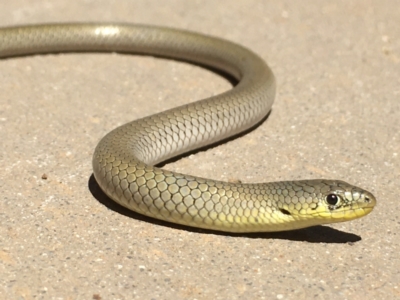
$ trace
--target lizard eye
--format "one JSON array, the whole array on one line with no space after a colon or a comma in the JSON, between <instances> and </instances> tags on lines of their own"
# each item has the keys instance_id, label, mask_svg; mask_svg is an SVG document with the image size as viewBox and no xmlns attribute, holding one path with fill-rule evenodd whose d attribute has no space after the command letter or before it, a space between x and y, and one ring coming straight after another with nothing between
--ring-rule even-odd
<instances>
[{"instance_id":1,"label":"lizard eye","mask_svg":"<svg viewBox=\"0 0 400 300\"><path fill-rule=\"evenodd\" d=\"M330 194L326 196L326 202L330 205L335 206L339 204L340 202L340 197L338 195L334 194Z\"/></svg>"}]
</instances>

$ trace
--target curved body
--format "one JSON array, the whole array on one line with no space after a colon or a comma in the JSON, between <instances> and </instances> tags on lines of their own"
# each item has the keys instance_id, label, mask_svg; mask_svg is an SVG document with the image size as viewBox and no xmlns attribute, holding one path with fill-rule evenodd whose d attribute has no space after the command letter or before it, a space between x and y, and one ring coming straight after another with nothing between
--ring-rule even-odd
<instances>
[{"instance_id":1,"label":"curved body","mask_svg":"<svg viewBox=\"0 0 400 300\"><path fill-rule=\"evenodd\" d=\"M95 178L104 192L115 201L131 210L154 218L185 225L222 231L239 232L272 231L291 230L321 224L346 221L368 214L376 203L374 196L368 192L341 181L329 180L311 180L278 182L255 184L240 184L223 182L176 173L153 167L159 162L188 151L211 144L250 128L261 120L270 111L275 95L275 80L272 72L263 60L251 51L241 46L224 40L190 32L156 27L120 24L51 24L45 25L0 28L0 57L60 52L98 51L147 54L188 61L218 69L235 77L239 83L231 90L219 95L182 106L128 123L107 134L99 143L93 156L93 169Z\"/></svg>"}]
</instances>

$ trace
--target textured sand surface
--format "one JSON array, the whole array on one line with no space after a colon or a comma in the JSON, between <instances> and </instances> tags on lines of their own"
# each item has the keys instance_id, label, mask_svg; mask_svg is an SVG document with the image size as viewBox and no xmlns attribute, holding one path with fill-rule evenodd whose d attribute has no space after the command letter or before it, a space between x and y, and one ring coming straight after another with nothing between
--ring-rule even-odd
<instances>
[{"instance_id":1,"label":"textured sand surface","mask_svg":"<svg viewBox=\"0 0 400 300\"><path fill-rule=\"evenodd\" d=\"M399 211L400 155L400 6L398 1L184 1L112 1L20 0L3 2L0 8L0 26L46 22L87 21L106 21L140 23L170 26L211 34L243 44L256 52L268 62L277 77L278 87L277 97L270 117L254 131L237 139L166 165L168 169L220 180L240 180L247 182L315 178L340 179L368 189L377 197L378 205L369 216L355 221L285 233L236 236L199 231L157 222L130 213L114 205L98 189L92 177L91 158L94 148L101 137L116 126L146 115L225 91L232 87L226 79L207 70L187 64L155 58L110 54L78 54L37 56L0 60L0 192L0 299L394 299L400 297Z\"/></svg>"}]
</instances>

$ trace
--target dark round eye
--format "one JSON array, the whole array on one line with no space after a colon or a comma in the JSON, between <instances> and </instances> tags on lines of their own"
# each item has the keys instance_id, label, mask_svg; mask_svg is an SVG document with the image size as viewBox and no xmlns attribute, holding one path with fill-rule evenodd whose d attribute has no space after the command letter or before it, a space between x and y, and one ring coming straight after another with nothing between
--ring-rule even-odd
<instances>
[{"instance_id":1,"label":"dark round eye","mask_svg":"<svg viewBox=\"0 0 400 300\"><path fill-rule=\"evenodd\" d=\"M335 194L330 194L326 196L326 200L328 204L334 206L338 204L340 200L338 196Z\"/></svg>"}]
</instances>

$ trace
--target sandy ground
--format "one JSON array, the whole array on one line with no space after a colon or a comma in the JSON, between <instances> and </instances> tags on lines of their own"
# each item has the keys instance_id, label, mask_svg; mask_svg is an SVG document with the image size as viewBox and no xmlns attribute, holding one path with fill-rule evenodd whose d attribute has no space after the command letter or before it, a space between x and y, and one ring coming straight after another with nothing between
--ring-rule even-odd
<instances>
[{"instance_id":1,"label":"sandy ground","mask_svg":"<svg viewBox=\"0 0 400 300\"><path fill-rule=\"evenodd\" d=\"M243 137L184 158L166 166L170 169L220 180L240 180L247 182L308 178L330 178L341 179L368 189L376 195L379 204L369 216L355 221L285 233L237 236L197 231L144 219L117 207L100 192L92 177L91 156L99 139L116 126L139 117L222 92L232 87L227 80L209 71L188 64L152 58L110 54L49 55L0 60L0 163L0 299L394 299L400 297L399 211L400 151L400 6L398 1L200 1L107 1L21 0L1 3L0 25L71 21L118 21L172 26L215 35L246 45L267 60L277 77L278 93L271 115L261 126Z\"/></svg>"}]
</instances>

